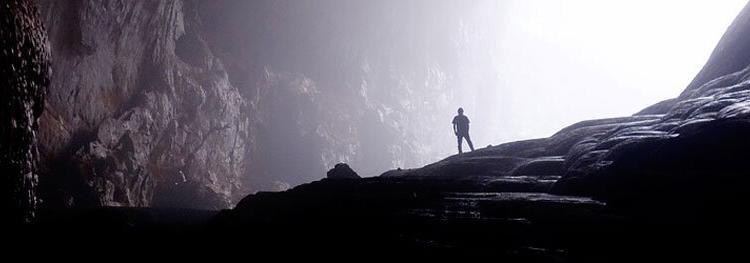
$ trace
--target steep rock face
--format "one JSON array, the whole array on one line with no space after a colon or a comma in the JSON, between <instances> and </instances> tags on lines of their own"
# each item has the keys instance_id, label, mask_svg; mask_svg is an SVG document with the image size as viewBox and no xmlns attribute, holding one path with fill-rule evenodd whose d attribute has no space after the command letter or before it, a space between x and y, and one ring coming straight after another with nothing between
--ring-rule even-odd
<instances>
[{"instance_id":1,"label":"steep rock face","mask_svg":"<svg viewBox=\"0 0 750 263\"><path fill-rule=\"evenodd\" d=\"M152 205L215 208L227 207L240 187L239 177L244 173L247 119L241 115L245 103L238 90L232 86L221 62L213 56L203 40L198 17L188 1L41 1L43 15L48 26L53 55L53 74L47 109L42 117L40 135L44 172L42 180L47 202L52 206L85 205L142 206Z\"/></svg>"},{"instance_id":2,"label":"steep rock face","mask_svg":"<svg viewBox=\"0 0 750 263\"><path fill-rule=\"evenodd\" d=\"M38 119L44 108L44 100L49 82L49 46L46 33L39 18L37 7L33 1L7 1L0 6L0 62L0 106L0 165L0 198L4 215L0 221L14 223L26 222L33 219L38 203L37 190L37 163L38 155L36 145L37 138L35 132L38 127Z\"/></svg>"}]
</instances>

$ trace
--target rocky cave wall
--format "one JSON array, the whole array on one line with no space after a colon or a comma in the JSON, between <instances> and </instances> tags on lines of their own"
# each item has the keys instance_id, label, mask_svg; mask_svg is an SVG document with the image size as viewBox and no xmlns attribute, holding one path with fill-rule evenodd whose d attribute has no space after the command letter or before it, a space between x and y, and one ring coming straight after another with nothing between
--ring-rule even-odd
<instances>
[{"instance_id":1,"label":"rocky cave wall","mask_svg":"<svg viewBox=\"0 0 750 263\"><path fill-rule=\"evenodd\" d=\"M7 1L0 6L0 62L0 104L3 108L0 112L0 199L3 211L1 222L18 223L33 220L38 205L37 190L38 179L37 168L36 130L38 126L38 119L44 108L44 100L49 82L50 67L49 62L50 53L46 33L39 17L37 6L31 1Z\"/></svg>"},{"instance_id":2,"label":"rocky cave wall","mask_svg":"<svg viewBox=\"0 0 750 263\"><path fill-rule=\"evenodd\" d=\"M243 114L245 100L230 82L221 61L212 55L201 35L199 18L189 2L177 1L39 1L51 42L53 72L47 108L42 116L39 134L42 159L41 184L45 201L50 207L111 205L116 206L147 206L154 205L211 208L227 207L240 189L239 177L244 175L246 144L249 132L248 120Z\"/></svg>"}]
</instances>

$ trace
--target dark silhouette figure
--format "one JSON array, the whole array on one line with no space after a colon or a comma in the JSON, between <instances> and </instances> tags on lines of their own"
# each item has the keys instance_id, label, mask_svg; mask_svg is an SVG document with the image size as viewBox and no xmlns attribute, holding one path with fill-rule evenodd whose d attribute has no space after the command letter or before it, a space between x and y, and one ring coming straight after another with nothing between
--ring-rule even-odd
<instances>
[{"instance_id":1,"label":"dark silhouette figure","mask_svg":"<svg viewBox=\"0 0 750 263\"><path fill-rule=\"evenodd\" d=\"M469 124L470 122L467 116L463 115L464 111L461 107L458 110L458 115L454 117L452 122L453 126L454 133L457 137L458 147L458 151L460 155L462 152L462 138L465 138L467 143L472 151L474 151L474 147L469 135Z\"/></svg>"}]
</instances>

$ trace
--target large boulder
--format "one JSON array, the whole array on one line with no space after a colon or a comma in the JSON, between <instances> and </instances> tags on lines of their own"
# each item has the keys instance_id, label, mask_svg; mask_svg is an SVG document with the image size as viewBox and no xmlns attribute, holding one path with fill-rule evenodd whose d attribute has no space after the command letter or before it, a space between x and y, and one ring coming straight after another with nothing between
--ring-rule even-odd
<instances>
[{"instance_id":1,"label":"large boulder","mask_svg":"<svg viewBox=\"0 0 750 263\"><path fill-rule=\"evenodd\" d=\"M329 170L326 175L328 179L357 179L361 178L358 174L345 163L339 163L335 165L335 167Z\"/></svg>"}]
</instances>

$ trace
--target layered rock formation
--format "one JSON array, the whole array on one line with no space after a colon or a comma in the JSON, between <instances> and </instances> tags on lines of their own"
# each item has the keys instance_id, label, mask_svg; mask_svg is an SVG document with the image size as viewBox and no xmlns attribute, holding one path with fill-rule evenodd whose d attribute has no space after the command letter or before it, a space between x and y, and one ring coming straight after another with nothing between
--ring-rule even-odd
<instances>
[{"instance_id":1,"label":"layered rock formation","mask_svg":"<svg viewBox=\"0 0 750 263\"><path fill-rule=\"evenodd\" d=\"M31 1L5 1L0 7L0 62L0 106L0 165L0 201L3 212L2 222L20 223L32 220L38 203L37 192L37 163L38 155L36 147L38 120L44 108L44 101L49 83L49 49L46 33L39 18L37 6Z\"/></svg>"}]
</instances>

